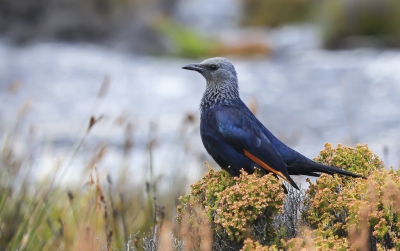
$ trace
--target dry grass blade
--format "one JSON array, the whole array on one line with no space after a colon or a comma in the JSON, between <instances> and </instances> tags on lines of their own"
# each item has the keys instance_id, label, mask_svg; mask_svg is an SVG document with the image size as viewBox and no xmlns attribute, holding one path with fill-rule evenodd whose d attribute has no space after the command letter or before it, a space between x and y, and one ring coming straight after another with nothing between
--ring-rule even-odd
<instances>
[{"instance_id":1,"label":"dry grass blade","mask_svg":"<svg viewBox=\"0 0 400 251\"><path fill-rule=\"evenodd\" d=\"M7 91L10 94L15 94L22 86L22 81L20 80L18 80L14 82L8 86Z\"/></svg>"},{"instance_id":2,"label":"dry grass blade","mask_svg":"<svg viewBox=\"0 0 400 251\"><path fill-rule=\"evenodd\" d=\"M90 119L88 127L86 133L88 133L92 128L95 124L103 118L103 115L101 115L97 118L96 118L93 116L90 117Z\"/></svg>"},{"instance_id":3,"label":"dry grass blade","mask_svg":"<svg viewBox=\"0 0 400 251\"><path fill-rule=\"evenodd\" d=\"M107 93L108 92L111 80L109 76L107 74L104 78L97 95L98 98L100 98L104 97Z\"/></svg>"}]
</instances>

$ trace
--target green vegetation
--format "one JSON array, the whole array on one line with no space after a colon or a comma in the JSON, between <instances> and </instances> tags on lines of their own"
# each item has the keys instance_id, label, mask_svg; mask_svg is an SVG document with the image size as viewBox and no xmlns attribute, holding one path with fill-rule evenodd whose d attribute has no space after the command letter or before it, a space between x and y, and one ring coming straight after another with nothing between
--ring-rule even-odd
<instances>
[{"instance_id":1,"label":"green vegetation","mask_svg":"<svg viewBox=\"0 0 400 251\"><path fill-rule=\"evenodd\" d=\"M290 23L297 23L305 21L315 23L319 28L321 32L321 40L323 47L330 49L361 47L363 46L396 47L400 47L400 6L400 2L396 0L356 0L352 1L336 0L325 0L317 2L310 0L284 0L280 1L272 0L242 0L244 10L242 24L250 26L264 26L273 27Z\"/></svg>"},{"instance_id":2,"label":"green vegetation","mask_svg":"<svg viewBox=\"0 0 400 251\"><path fill-rule=\"evenodd\" d=\"M331 249L337 245L346 246L346 249L377 250L398 250L400 246L400 206L399 202L400 196L400 171L388 170L384 169L382 161L365 146L357 145L355 149L339 145L335 150L328 143L324 149L316 160L325 164L338 166L354 172L362 173L368 179L349 179L336 176L332 177L323 174L315 184L311 183L306 193L307 198L305 202L308 208L303 214L305 220L315 232L317 236L325 238L334 237L339 240L331 245Z\"/></svg>"},{"instance_id":3,"label":"green vegetation","mask_svg":"<svg viewBox=\"0 0 400 251\"><path fill-rule=\"evenodd\" d=\"M269 244L275 240L278 235L277 231L273 228L273 216L282 211L284 196L282 187L279 181L272 174L263 176L259 172L253 175L249 175L243 171L240 177L232 177L225 171L215 171L210 168L210 171L198 182L191 186L192 190L191 194L181 198L183 205L178 208L178 221L182 223L182 219L188 213L190 218L194 221L198 220L190 214L197 205L206 213L208 220L212 222L212 228L214 238L213 245L214 250L225 250L231 247L240 247L242 241L247 235L265 244Z\"/></svg>"},{"instance_id":4,"label":"green vegetation","mask_svg":"<svg viewBox=\"0 0 400 251\"><path fill-rule=\"evenodd\" d=\"M204 58L228 55L233 55L247 57L261 55L265 56L271 54L271 48L263 42L257 41L250 41L247 39L240 39L234 42L225 42L213 37L205 37L190 27L186 27L170 18L164 17L159 17L154 23L154 28L158 33L162 34L167 41L169 41L170 48L167 49L167 55L188 58Z\"/></svg>"},{"instance_id":5,"label":"green vegetation","mask_svg":"<svg viewBox=\"0 0 400 251\"><path fill-rule=\"evenodd\" d=\"M326 0L322 2L321 9L318 20L322 33L322 43L324 47L331 49L344 47L375 46L400 46L400 2L395 0L355 0L350 2L339 0Z\"/></svg>"},{"instance_id":6,"label":"green vegetation","mask_svg":"<svg viewBox=\"0 0 400 251\"><path fill-rule=\"evenodd\" d=\"M211 56L217 45L217 42L207 38L203 37L195 31L193 29L187 28L175 22L171 19L163 17L154 23L157 30L167 38L171 43L171 48L170 53L175 56L183 57L196 58Z\"/></svg>"},{"instance_id":7,"label":"green vegetation","mask_svg":"<svg viewBox=\"0 0 400 251\"><path fill-rule=\"evenodd\" d=\"M288 23L295 23L299 22L310 21L310 19L315 2L311 0L242 0L242 4L244 8L243 19L242 21L244 25L255 26L266 26L273 27Z\"/></svg>"},{"instance_id":8,"label":"green vegetation","mask_svg":"<svg viewBox=\"0 0 400 251\"><path fill-rule=\"evenodd\" d=\"M187 185L184 180L175 179L174 183L178 186L165 191L161 195L152 190L155 185L148 184L146 189L146 184L131 184L128 179L121 177L113 181L109 175L106 180L99 179L99 172L93 164L92 169L85 173L86 181L72 188L66 188L57 184L53 176L41 182L32 181L29 174L35 171L26 168L26 159L22 159L11 149L3 145L0 157L0 220L1 224L0 239L0 250L112 250L125 250L128 241L136 251L145 245L144 236L155 232L154 228L159 226L166 219L172 218L173 212L176 205L174 200L175 194L183 193ZM101 160L95 156L94 163Z\"/></svg>"}]
</instances>

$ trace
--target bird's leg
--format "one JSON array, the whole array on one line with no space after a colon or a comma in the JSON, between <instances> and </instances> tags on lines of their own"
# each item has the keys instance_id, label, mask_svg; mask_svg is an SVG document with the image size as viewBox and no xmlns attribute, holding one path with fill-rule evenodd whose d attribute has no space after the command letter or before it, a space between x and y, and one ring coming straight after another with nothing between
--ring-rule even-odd
<instances>
[{"instance_id":1,"label":"bird's leg","mask_svg":"<svg viewBox=\"0 0 400 251\"><path fill-rule=\"evenodd\" d=\"M285 194L288 194L288 191L284 184L282 182L282 187L284 191ZM274 174L274 178L275 176L279 181L279 179L278 175Z\"/></svg>"},{"instance_id":2,"label":"bird's leg","mask_svg":"<svg viewBox=\"0 0 400 251\"><path fill-rule=\"evenodd\" d=\"M287 196L288 192L288 191L284 184L282 182L282 187L284 191L284 192Z\"/></svg>"}]
</instances>

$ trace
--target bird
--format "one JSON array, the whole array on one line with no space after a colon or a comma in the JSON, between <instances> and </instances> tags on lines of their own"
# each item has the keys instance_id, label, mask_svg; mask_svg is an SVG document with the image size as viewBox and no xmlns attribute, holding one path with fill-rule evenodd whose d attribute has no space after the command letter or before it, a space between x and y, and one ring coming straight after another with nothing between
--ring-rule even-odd
<instances>
[{"instance_id":1,"label":"bird","mask_svg":"<svg viewBox=\"0 0 400 251\"><path fill-rule=\"evenodd\" d=\"M336 174L353 177L362 177L362 176L339 168L318 163L308 158L286 145L270 132L256 117L240 98L237 74L234 66L228 59L221 57L215 57L204 60L200 63L186 64L182 69L195 71L201 74L206 80L206 88L200 103L200 134L203 145L208 153L221 168L233 176L239 176L242 169L251 175L257 167L263 174L270 173L286 181L299 191L299 188L290 175L304 175L318 177L323 173L332 175Z\"/></svg>"}]
</instances>

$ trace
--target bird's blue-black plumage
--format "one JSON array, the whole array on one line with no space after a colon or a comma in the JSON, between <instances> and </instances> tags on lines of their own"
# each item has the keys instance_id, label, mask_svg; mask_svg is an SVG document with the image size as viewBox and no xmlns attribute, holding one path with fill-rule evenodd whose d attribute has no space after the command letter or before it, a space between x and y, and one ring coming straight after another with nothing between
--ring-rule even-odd
<instances>
[{"instance_id":1,"label":"bird's blue-black plumage","mask_svg":"<svg viewBox=\"0 0 400 251\"><path fill-rule=\"evenodd\" d=\"M241 168L251 174L256 167L265 172L271 172L289 182L293 187L298 188L295 182L291 179L290 175L300 175L319 176L321 172L331 174L338 174L355 177L361 176L341 169L320 164L313 161L287 146L274 136L252 113L239 97L236 72L232 64L224 58L211 58L199 64L190 64L182 68L199 72L207 79L207 87L201 103L201 117L200 130L202 141L207 151L220 166L234 176L239 176Z\"/></svg>"},{"instance_id":2,"label":"bird's blue-black plumage","mask_svg":"<svg viewBox=\"0 0 400 251\"><path fill-rule=\"evenodd\" d=\"M274 173L291 183L294 187L298 188L287 172L286 164L278 151L276 151L269 138L264 134L263 129L257 122L259 122L241 101L234 105L219 105L207 110L201 117L201 123L200 130L203 143L208 152L220 166L226 170L232 175L237 176L242 168L247 172L253 173L255 166L265 171L270 171L264 168L260 162L256 163L254 157L258 159L268 167L272 168Z\"/></svg>"}]
</instances>

